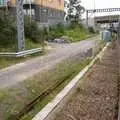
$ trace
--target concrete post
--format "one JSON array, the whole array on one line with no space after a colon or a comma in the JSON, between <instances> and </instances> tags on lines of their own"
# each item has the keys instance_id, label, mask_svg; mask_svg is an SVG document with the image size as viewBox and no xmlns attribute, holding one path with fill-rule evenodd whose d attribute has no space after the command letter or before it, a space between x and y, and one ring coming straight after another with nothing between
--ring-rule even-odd
<instances>
[{"instance_id":1,"label":"concrete post","mask_svg":"<svg viewBox=\"0 0 120 120\"><path fill-rule=\"evenodd\" d=\"M16 0L16 9L17 23L17 32L18 46L18 52L23 51L25 48L25 44L24 31L24 17L23 4L23 0Z\"/></svg>"}]
</instances>

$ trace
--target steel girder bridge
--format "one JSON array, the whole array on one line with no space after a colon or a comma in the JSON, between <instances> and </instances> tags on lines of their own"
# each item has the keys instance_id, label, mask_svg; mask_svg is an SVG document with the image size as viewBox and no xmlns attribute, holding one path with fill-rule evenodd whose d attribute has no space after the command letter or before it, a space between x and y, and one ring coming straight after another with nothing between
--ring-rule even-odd
<instances>
[{"instance_id":1,"label":"steel girder bridge","mask_svg":"<svg viewBox=\"0 0 120 120\"><path fill-rule=\"evenodd\" d=\"M88 19L89 19L88 15L91 13L92 14L97 13L110 12L116 12L120 11L120 8L105 8L103 9L94 9L86 10L86 24L88 27Z\"/></svg>"}]
</instances>

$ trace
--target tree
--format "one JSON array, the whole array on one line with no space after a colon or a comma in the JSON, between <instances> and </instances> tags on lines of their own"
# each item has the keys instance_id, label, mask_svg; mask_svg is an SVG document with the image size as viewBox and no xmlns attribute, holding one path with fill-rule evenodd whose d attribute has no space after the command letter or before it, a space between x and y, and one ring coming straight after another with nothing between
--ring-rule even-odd
<instances>
[{"instance_id":1,"label":"tree","mask_svg":"<svg viewBox=\"0 0 120 120\"><path fill-rule=\"evenodd\" d=\"M69 0L69 2L67 2L67 20L76 21L77 22L81 19L81 15L84 13L85 9L81 4L81 1L79 0Z\"/></svg>"}]
</instances>

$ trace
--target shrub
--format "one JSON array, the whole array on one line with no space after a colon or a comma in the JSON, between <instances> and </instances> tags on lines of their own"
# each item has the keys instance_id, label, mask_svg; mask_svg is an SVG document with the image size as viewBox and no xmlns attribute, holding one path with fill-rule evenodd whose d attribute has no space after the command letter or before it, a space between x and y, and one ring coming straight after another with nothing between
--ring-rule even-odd
<instances>
[{"instance_id":1,"label":"shrub","mask_svg":"<svg viewBox=\"0 0 120 120\"><path fill-rule=\"evenodd\" d=\"M10 46L16 43L16 27L14 25L14 18L13 18L8 14L9 15L7 15L2 16L1 14L0 19L0 45L6 47L6 46Z\"/></svg>"},{"instance_id":2,"label":"shrub","mask_svg":"<svg viewBox=\"0 0 120 120\"><path fill-rule=\"evenodd\" d=\"M94 34L95 33L95 29L92 27L90 27L88 28L89 32Z\"/></svg>"},{"instance_id":3,"label":"shrub","mask_svg":"<svg viewBox=\"0 0 120 120\"><path fill-rule=\"evenodd\" d=\"M71 25L70 28L72 29L76 29L74 28L78 27L78 22L74 21L71 21Z\"/></svg>"},{"instance_id":4,"label":"shrub","mask_svg":"<svg viewBox=\"0 0 120 120\"><path fill-rule=\"evenodd\" d=\"M77 22L78 21L72 21L71 24L70 28L72 29L79 28L82 30L83 29L85 29L83 25L82 24Z\"/></svg>"},{"instance_id":5,"label":"shrub","mask_svg":"<svg viewBox=\"0 0 120 120\"><path fill-rule=\"evenodd\" d=\"M58 25L57 23L56 30L57 31L60 33L63 34L65 33L65 29L64 25L59 23Z\"/></svg>"},{"instance_id":6,"label":"shrub","mask_svg":"<svg viewBox=\"0 0 120 120\"><path fill-rule=\"evenodd\" d=\"M40 43L43 44L44 42L44 40L48 39L48 32L47 28L41 28L41 30L38 26L37 22L33 20L31 22L29 17L25 17L25 36L29 39L36 43Z\"/></svg>"},{"instance_id":7,"label":"shrub","mask_svg":"<svg viewBox=\"0 0 120 120\"><path fill-rule=\"evenodd\" d=\"M57 25L50 27L49 28L48 38L52 40L56 38L58 38L64 35L65 31L65 28L63 24L57 24Z\"/></svg>"}]
</instances>

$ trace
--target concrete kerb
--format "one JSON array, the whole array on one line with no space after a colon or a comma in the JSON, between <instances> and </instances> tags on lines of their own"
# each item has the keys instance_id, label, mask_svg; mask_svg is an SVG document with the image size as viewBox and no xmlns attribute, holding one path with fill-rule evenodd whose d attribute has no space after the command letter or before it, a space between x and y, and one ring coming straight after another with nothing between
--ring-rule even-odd
<instances>
[{"instance_id":1,"label":"concrete kerb","mask_svg":"<svg viewBox=\"0 0 120 120\"><path fill-rule=\"evenodd\" d=\"M120 81L120 78L119 80L120 76L120 53L119 55L120 49L120 45L118 41L117 43L118 54L118 58L119 70L119 76L118 81L119 83ZM119 94L118 98L119 96L118 101L118 116L117 120L120 120L120 88L119 88L118 89L118 96ZM118 87L119 87L120 87L120 83L119 84Z\"/></svg>"},{"instance_id":2,"label":"concrete kerb","mask_svg":"<svg viewBox=\"0 0 120 120\"><path fill-rule=\"evenodd\" d=\"M70 97L74 94L76 90L77 84L79 81L86 73L94 64L96 60L100 59L101 61L102 55L103 57L105 51L108 47L110 44L111 43L107 43L106 45L98 55L92 60L90 64L85 67L73 80L60 92L56 97L41 110L32 120L53 120L58 112L60 111L67 102Z\"/></svg>"}]
</instances>

